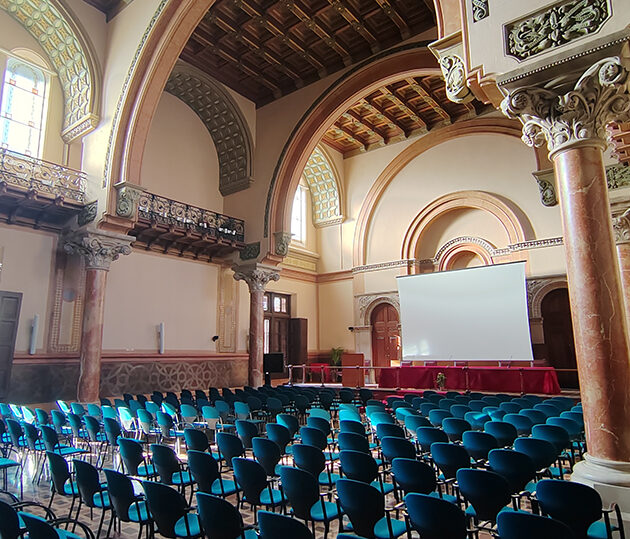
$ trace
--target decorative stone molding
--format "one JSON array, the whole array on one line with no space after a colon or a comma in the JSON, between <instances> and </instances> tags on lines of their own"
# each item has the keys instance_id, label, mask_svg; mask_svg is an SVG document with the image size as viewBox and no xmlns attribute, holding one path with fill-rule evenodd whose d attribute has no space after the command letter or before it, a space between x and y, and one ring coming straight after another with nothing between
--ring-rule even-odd
<instances>
[{"instance_id":1,"label":"decorative stone molding","mask_svg":"<svg viewBox=\"0 0 630 539\"><path fill-rule=\"evenodd\" d=\"M115 187L117 195L116 202L116 214L121 217L131 219L135 218L138 207L138 203L145 189L125 182L121 182L113 186Z\"/></svg>"},{"instance_id":2,"label":"decorative stone molding","mask_svg":"<svg viewBox=\"0 0 630 539\"><path fill-rule=\"evenodd\" d=\"M64 142L69 143L94 129L98 123L100 79L92 52L88 44L61 3L56 0L0 0L0 9L4 10L30 33L46 53L59 78L64 98L64 116L62 134Z\"/></svg>"},{"instance_id":3,"label":"decorative stone molding","mask_svg":"<svg viewBox=\"0 0 630 539\"><path fill-rule=\"evenodd\" d=\"M221 194L225 196L248 188L252 182L252 155L253 145L247 124L238 107L229 94L220 84L201 71L180 60L175 66L165 87L165 91L177 97L193 109L202 121L212 138L217 151L219 163L219 187Z\"/></svg>"},{"instance_id":4,"label":"decorative stone molding","mask_svg":"<svg viewBox=\"0 0 630 539\"><path fill-rule=\"evenodd\" d=\"M264 291L267 284L270 280L277 281L280 279L279 271L276 267L257 264L253 264L251 265L234 265L232 268L234 272L234 279L238 281L242 280L246 282L248 285L250 292L259 291Z\"/></svg>"},{"instance_id":5,"label":"decorative stone molding","mask_svg":"<svg viewBox=\"0 0 630 539\"><path fill-rule=\"evenodd\" d=\"M87 204L81 211L77 217L79 227L82 227L94 221L96 217L98 210L98 201L96 200Z\"/></svg>"},{"instance_id":6,"label":"decorative stone molding","mask_svg":"<svg viewBox=\"0 0 630 539\"><path fill-rule=\"evenodd\" d=\"M343 219L339 182L330 161L321 147L317 146L311 155L304 169L303 175L309 188L312 204L313 223L316 228L341 223Z\"/></svg>"},{"instance_id":7,"label":"decorative stone molding","mask_svg":"<svg viewBox=\"0 0 630 539\"><path fill-rule=\"evenodd\" d=\"M533 172L533 175L537 182L539 188L542 204L548 207L556 206L558 203L555 187L555 175L553 169L548 169L546 170Z\"/></svg>"},{"instance_id":8,"label":"decorative stone molding","mask_svg":"<svg viewBox=\"0 0 630 539\"><path fill-rule=\"evenodd\" d=\"M470 236L458 237L448 241L440 247L432 261L434 265L437 264L439 272L450 268L450 263L457 254L463 252L474 252L478 257L482 259L485 265L492 264L492 253L496 252L496 248L491 244L482 238Z\"/></svg>"},{"instance_id":9,"label":"decorative stone molding","mask_svg":"<svg viewBox=\"0 0 630 539\"><path fill-rule=\"evenodd\" d=\"M521 61L558 47L590 34L596 33L611 16L608 0L565 0L544 8L535 14L511 23L504 25L504 39L506 55L511 56Z\"/></svg>"},{"instance_id":10,"label":"decorative stone molding","mask_svg":"<svg viewBox=\"0 0 630 539\"><path fill-rule=\"evenodd\" d=\"M614 165L610 165L606 167L606 173L608 189L616 189L630 186L630 166L626 166L619 164Z\"/></svg>"},{"instance_id":11,"label":"decorative stone molding","mask_svg":"<svg viewBox=\"0 0 630 539\"><path fill-rule=\"evenodd\" d=\"M526 281L527 298L529 314L529 319L542 319L542 314L541 309L542 301L547 294L553 290L560 288L568 288L566 276L554 276L552 277L528 279Z\"/></svg>"},{"instance_id":12,"label":"decorative stone molding","mask_svg":"<svg viewBox=\"0 0 630 539\"><path fill-rule=\"evenodd\" d=\"M621 215L616 217L613 217L612 222L614 235L616 244L623 244L630 243L630 210Z\"/></svg>"},{"instance_id":13,"label":"decorative stone molding","mask_svg":"<svg viewBox=\"0 0 630 539\"><path fill-rule=\"evenodd\" d=\"M130 244L135 241L134 237L110 232L93 229L94 230L84 230L72 232L62 239L63 247L65 252L72 255L75 254L84 257L86 269L95 269L108 271L112 261L117 260L120 255L127 255L131 253L131 248Z\"/></svg>"},{"instance_id":14,"label":"decorative stone molding","mask_svg":"<svg viewBox=\"0 0 630 539\"><path fill-rule=\"evenodd\" d=\"M274 233L275 254L283 257L287 256L289 250L289 246L291 241L291 233L279 231Z\"/></svg>"},{"instance_id":15,"label":"decorative stone molding","mask_svg":"<svg viewBox=\"0 0 630 539\"><path fill-rule=\"evenodd\" d=\"M257 258L260 254L260 248L261 250L260 242L250 243L245 245L240 254L241 260L252 260Z\"/></svg>"},{"instance_id":16,"label":"decorative stone molding","mask_svg":"<svg viewBox=\"0 0 630 539\"><path fill-rule=\"evenodd\" d=\"M473 22L477 22L483 20L489 16L489 7L488 0L472 0L472 6Z\"/></svg>"},{"instance_id":17,"label":"decorative stone molding","mask_svg":"<svg viewBox=\"0 0 630 539\"><path fill-rule=\"evenodd\" d=\"M617 56L598 61L583 73L575 85L574 89L564 94L560 94L552 90L534 87L519 88L513 91L502 101L501 108L504 114L511 118L519 118L523 124L523 141L531 147L541 147L546 141L550 154L587 141L604 146L606 137L606 125L613 120L620 121L630 120L630 93L628 87L629 78L628 71Z\"/></svg>"},{"instance_id":18,"label":"decorative stone molding","mask_svg":"<svg viewBox=\"0 0 630 539\"><path fill-rule=\"evenodd\" d=\"M398 293L393 291L391 292L387 292L372 294L366 294L356 295L355 299L358 310L360 324L366 327L371 327L371 315L373 311L379 304L386 303L392 305L400 314L400 303Z\"/></svg>"},{"instance_id":19,"label":"decorative stone molding","mask_svg":"<svg viewBox=\"0 0 630 539\"><path fill-rule=\"evenodd\" d=\"M474 96L472 94L466 83L466 72L464 63L461 57L455 54L449 54L439 58L439 64L445 80L446 86L446 94L448 99L456 103L464 103L472 100Z\"/></svg>"}]
</instances>

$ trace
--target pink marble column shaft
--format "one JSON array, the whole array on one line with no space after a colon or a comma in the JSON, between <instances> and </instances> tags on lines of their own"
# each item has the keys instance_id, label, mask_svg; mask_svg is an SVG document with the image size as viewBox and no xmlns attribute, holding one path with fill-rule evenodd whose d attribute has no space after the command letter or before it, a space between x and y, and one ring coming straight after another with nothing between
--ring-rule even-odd
<instances>
[{"instance_id":1,"label":"pink marble column shaft","mask_svg":"<svg viewBox=\"0 0 630 539\"><path fill-rule=\"evenodd\" d=\"M556 152L553 156L562 214L567 265L567 272L580 384L589 454L594 457L614 461L630 461L630 390L630 356L628 346L625 311L611 221L606 179L601 146L585 144Z\"/></svg>"},{"instance_id":2,"label":"pink marble column shaft","mask_svg":"<svg viewBox=\"0 0 630 539\"><path fill-rule=\"evenodd\" d=\"M263 304L264 290L251 289L250 292L250 319L249 342L249 361L250 365L249 372L249 386L256 387L262 386L264 382L263 363L264 327L264 317Z\"/></svg>"},{"instance_id":3,"label":"pink marble column shaft","mask_svg":"<svg viewBox=\"0 0 630 539\"><path fill-rule=\"evenodd\" d=\"M617 242L617 251L622 289L624 294L626 318L627 327L630 328L630 242L622 242L624 243Z\"/></svg>"},{"instance_id":4,"label":"pink marble column shaft","mask_svg":"<svg viewBox=\"0 0 630 539\"><path fill-rule=\"evenodd\" d=\"M104 305L107 275L108 271L103 269L88 268L86 272L86 286L82 333L80 373L77 392L78 400L82 402L98 402L99 398L104 309Z\"/></svg>"}]
</instances>

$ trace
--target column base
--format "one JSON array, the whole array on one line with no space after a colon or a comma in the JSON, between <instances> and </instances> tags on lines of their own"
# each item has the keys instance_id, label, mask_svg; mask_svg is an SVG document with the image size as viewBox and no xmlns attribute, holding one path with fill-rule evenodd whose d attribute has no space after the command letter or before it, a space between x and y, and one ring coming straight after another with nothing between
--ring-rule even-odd
<instances>
[{"instance_id":1,"label":"column base","mask_svg":"<svg viewBox=\"0 0 630 539\"><path fill-rule=\"evenodd\" d=\"M630 462L612 461L595 457L586 453L583 460L575 464L570 480L591 486L599 492L605 507L609 507L612 503L616 503L622 509L622 519L627 530L630 525Z\"/></svg>"}]
</instances>

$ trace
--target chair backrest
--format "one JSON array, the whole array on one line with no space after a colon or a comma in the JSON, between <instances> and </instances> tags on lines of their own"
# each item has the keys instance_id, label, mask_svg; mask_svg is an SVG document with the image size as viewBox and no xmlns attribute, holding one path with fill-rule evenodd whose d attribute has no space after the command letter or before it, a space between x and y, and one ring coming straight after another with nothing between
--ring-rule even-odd
<instances>
[{"instance_id":1,"label":"chair backrest","mask_svg":"<svg viewBox=\"0 0 630 539\"><path fill-rule=\"evenodd\" d=\"M276 419L277 423L285 426L289 431L292 437L296 434L299 428L299 423L298 418L294 416L289 414L277 414Z\"/></svg>"},{"instance_id":2,"label":"chair backrest","mask_svg":"<svg viewBox=\"0 0 630 539\"><path fill-rule=\"evenodd\" d=\"M237 434L242 441L243 445L246 449L252 449L252 439L260 434L259 433L257 425L251 421L238 419L235 422L236 430Z\"/></svg>"},{"instance_id":3,"label":"chair backrest","mask_svg":"<svg viewBox=\"0 0 630 539\"><path fill-rule=\"evenodd\" d=\"M378 438L381 439L385 437L391 437L406 438L404 429L400 426L395 424L384 423L380 423L376 425L376 433Z\"/></svg>"},{"instance_id":4,"label":"chair backrest","mask_svg":"<svg viewBox=\"0 0 630 539\"><path fill-rule=\"evenodd\" d=\"M463 468L458 470L456 476L460 491L466 500L472 505L475 510L476 516L480 521L494 521L500 510L510 503L511 497L510 489L507 481L503 476L491 471L480 469Z\"/></svg>"},{"instance_id":5,"label":"chair backrest","mask_svg":"<svg viewBox=\"0 0 630 539\"><path fill-rule=\"evenodd\" d=\"M337 440L340 451L347 450L360 451L367 454L370 453L370 449L368 440L366 436L352 432L343 432L343 431L338 434Z\"/></svg>"},{"instance_id":6,"label":"chair backrest","mask_svg":"<svg viewBox=\"0 0 630 539\"><path fill-rule=\"evenodd\" d=\"M435 491L437 484L435 472L431 466L424 462L415 459L405 458L395 458L392 462L392 472L395 480L405 493L417 493L428 494Z\"/></svg>"},{"instance_id":7,"label":"chair backrest","mask_svg":"<svg viewBox=\"0 0 630 539\"><path fill-rule=\"evenodd\" d=\"M360 420L350 420L344 419L339 421L340 432L347 432L359 434L365 437L367 434L365 430L365 426L363 424Z\"/></svg>"},{"instance_id":8,"label":"chair backrest","mask_svg":"<svg viewBox=\"0 0 630 539\"><path fill-rule=\"evenodd\" d=\"M316 417L324 419L328 421L332 420L331 419L331 415L330 412L324 409L320 408L311 408L309 411L309 418L312 417Z\"/></svg>"},{"instance_id":9,"label":"chair backrest","mask_svg":"<svg viewBox=\"0 0 630 539\"><path fill-rule=\"evenodd\" d=\"M307 418L307 426L319 429L323 432L328 436L331 431L331 426L329 420L322 417L311 416Z\"/></svg>"},{"instance_id":10,"label":"chair backrest","mask_svg":"<svg viewBox=\"0 0 630 539\"><path fill-rule=\"evenodd\" d=\"M160 477L160 481L168 485L172 484L172 475L181 471L180 463L174 451L171 447L159 444L151 444L152 461Z\"/></svg>"},{"instance_id":11,"label":"chair backrest","mask_svg":"<svg viewBox=\"0 0 630 539\"><path fill-rule=\"evenodd\" d=\"M281 453L284 454L287 446L291 440L291 435L289 430L285 426L278 423L267 423L266 428L268 438L276 443L280 449Z\"/></svg>"},{"instance_id":12,"label":"chair backrest","mask_svg":"<svg viewBox=\"0 0 630 539\"><path fill-rule=\"evenodd\" d=\"M391 463L393 459L400 457L405 458L416 458L416 451L413 443L404 438L386 436L381 439L381 448L383 456L387 462Z\"/></svg>"},{"instance_id":13,"label":"chair backrest","mask_svg":"<svg viewBox=\"0 0 630 539\"><path fill-rule=\"evenodd\" d=\"M23 437L24 433L23 429L19 422L15 419L7 418L5 421L10 437L12 445L17 449L20 445L21 439Z\"/></svg>"},{"instance_id":14,"label":"chair backrest","mask_svg":"<svg viewBox=\"0 0 630 539\"><path fill-rule=\"evenodd\" d=\"M124 474L111 469L103 469L107 482L107 487L109 498L117 517L126 522L129 521L129 508L138 498L134 492L132 481Z\"/></svg>"},{"instance_id":15,"label":"chair backrest","mask_svg":"<svg viewBox=\"0 0 630 539\"><path fill-rule=\"evenodd\" d=\"M486 460L490 451L499 447L499 445L495 437L489 433L476 431L465 431L462 436L462 442L471 457L476 460Z\"/></svg>"},{"instance_id":16,"label":"chair backrest","mask_svg":"<svg viewBox=\"0 0 630 539\"><path fill-rule=\"evenodd\" d=\"M250 409L247 403L236 401L234 403L234 411L236 418L242 420L250 418Z\"/></svg>"},{"instance_id":17,"label":"chair backrest","mask_svg":"<svg viewBox=\"0 0 630 539\"><path fill-rule=\"evenodd\" d=\"M85 425L90 441L95 442L100 441L98 438L101 428L100 424L97 418L91 415L85 415L83 419L84 419Z\"/></svg>"},{"instance_id":18,"label":"chair backrest","mask_svg":"<svg viewBox=\"0 0 630 539\"><path fill-rule=\"evenodd\" d=\"M61 495L66 495L64 488L65 483L71 478L71 476L67 461L60 455L51 451L46 451L46 457L48 462L50 474L51 474L52 486L55 492Z\"/></svg>"},{"instance_id":19,"label":"chair backrest","mask_svg":"<svg viewBox=\"0 0 630 539\"><path fill-rule=\"evenodd\" d=\"M448 501L423 494L412 493L405 496L405 502L411 525L414 530L418 531L423 539L467 539L466 517L458 506Z\"/></svg>"},{"instance_id":20,"label":"chair backrest","mask_svg":"<svg viewBox=\"0 0 630 539\"><path fill-rule=\"evenodd\" d=\"M574 539L575 536L569 527L561 521L548 517L522 512L505 511L499 514L497 518L497 526L501 539Z\"/></svg>"},{"instance_id":21,"label":"chair backrest","mask_svg":"<svg viewBox=\"0 0 630 539\"><path fill-rule=\"evenodd\" d=\"M230 433L222 432L218 432L216 438L218 448L220 453L224 458L227 465L231 466L232 459L235 457L239 457L245 454L245 449L241 440L237 435Z\"/></svg>"},{"instance_id":22,"label":"chair backrest","mask_svg":"<svg viewBox=\"0 0 630 539\"><path fill-rule=\"evenodd\" d=\"M36 416L38 425L44 425L48 424L50 420L48 412L41 408L36 408L35 411Z\"/></svg>"},{"instance_id":23,"label":"chair backrest","mask_svg":"<svg viewBox=\"0 0 630 539\"><path fill-rule=\"evenodd\" d=\"M572 530L576 538L582 539L587 537L587 532L592 523L602 518L602 502L599 493L591 487L580 483L560 480L542 480L537 483L536 490L536 495L540 508L543 513L563 522Z\"/></svg>"},{"instance_id":24,"label":"chair backrest","mask_svg":"<svg viewBox=\"0 0 630 539\"><path fill-rule=\"evenodd\" d=\"M177 522L185 513L187 508L187 504L183 496L176 490L170 486L155 482L147 481L142 482L149 511L156 526L158 532L166 537L172 538L176 537L174 528Z\"/></svg>"},{"instance_id":25,"label":"chair backrest","mask_svg":"<svg viewBox=\"0 0 630 539\"><path fill-rule=\"evenodd\" d=\"M29 449L34 450L41 450L41 447L38 447L39 433L36 427L32 424L25 422L23 425L24 433L27 445Z\"/></svg>"},{"instance_id":26,"label":"chair backrest","mask_svg":"<svg viewBox=\"0 0 630 539\"><path fill-rule=\"evenodd\" d=\"M339 460L341 469L344 475L348 478L366 483L372 483L378 476L378 465L370 453L366 453L358 451L348 450L344 450L339 453Z\"/></svg>"},{"instance_id":27,"label":"chair backrest","mask_svg":"<svg viewBox=\"0 0 630 539\"><path fill-rule=\"evenodd\" d=\"M322 450L326 449L328 444L327 437L325 433L319 429L312 427L305 426L300 428L300 435L304 444L311 445L317 447Z\"/></svg>"},{"instance_id":28,"label":"chair backrest","mask_svg":"<svg viewBox=\"0 0 630 539\"><path fill-rule=\"evenodd\" d=\"M98 471L93 465L87 462L76 459L73 459L73 465L75 473L75 478L79 493L84 504L90 507L95 507L95 496L99 492L101 497L103 496Z\"/></svg>"},{"instance_id":29,"label":"chair backrest","mask_svg":"<svg viewBox=\"0 0 630 539\"><path fill-rule=\"evenodd\" d=\"M260 505L260 494L267 486L267 475L264 469L258 462L248 459L240 457L234 457L232 460L235 480L242 489L244 501L256 505Z\"/></svg>"},{"instance_id":30,"label":"chair backrest","mask_svg":"<svg viewBox=\"0 0 630 539\"><path fill-rule=\"evenodd\" d=\"M255 437L252 441L253 454L256 459L263 467L268 476L276 476L277 474L275 469L281 458L282 454L279 446L274 441L267 438Z\"/></svg>"},{"instance_id":31,"label":"chair backrest","mask_svg":"<svg viewBox=\"0 0 630 539\"><path fill-rule=\"evenodd\" d=\"M500 447L504 447L511 446L518 436L518 432L515 426L510 423L502 421L489 421L484 426L484 431L494 436L497 440Z\"/></svg>"},{"instance_id":32,"label":"chair backrest","mask_svg":"<svg viewBox=\"0 0 630 539\"><path fill-rule=\"evenodd\" d=\"M144 459L142 445L134 439L124 438L119 438L118 440L119 452L126 472L131 475L137 475L139 465L143 463Z\"/></svg>"},{"instance_id":33,"label":"chair backrest","mask_svg":"<svg viewBox=\"0 0 630 539\"><path fill-rule=\"evenodd\" d=\"M302 469L286 466L280 467L280 477L283 490L293 510L293 513L299 518L305 520L310 520L311 516L311 509L319 500L319 488L317 478L307 471Z\"/></svg>"},{"instance_id":34,"label":"chair backrest","mask_svg":"<svg viewBox=\"0 0 630 539\"><path fill-rule=\"evenodd\" d=\"M325 457L321 449L312 445L302 444L293 444L293 452L294 464L299 468L308 471L316 477L325 469Z\"/></svg>"},{"instance_id":35,"label":"chair backrest","mask_svg":"<svg viewBox=\"0 0 630 539\"><path fill-rule=\"evenodd\" d=\"M258 512L259 527L260 529L259 537L262 539L275 539L283 537L294 539L313 539L312 533L306 526L296 519L280 514L262 510Z\"/></svg>"},{"instance_id":36,"label":"chair backrest","mask_svg":"<svg viewBox=\"0 0 630 539\"><path fill-rule=\"evenodd\" d=\"M182 404L180 408L180 414L182 418L185 422L193 422L197 420L199 414L196 408L190 404Z\"/></svg>"},{"instance_id":37,"label":"chair backrest","mask_svg":"<svg viewBox=\"0 0 630 539\"><path fill-rule=\"evenodd\" d=\"M445 432L440 429L433 427L418 427L416 430L416 438L423 452L429 452L432 444L436 442L448 442L448 437Z\"/></svg>"},{"instance_id":38,"label":"chair backrest","mask_svg":"<svg viewBox=\"0 0 630 539\"><path fill-rule=\"evenodd\" d=\"M532 437L534 438L546 440L553 443L559 453L570 445L570 438L569 434L565 428L557 425L546 424L544 425L537 425L532 428Z\"/></svg>"},{"instance_id":39,"label":"chair backrest","mask_svg":"<svg viewBox=\"0 0 630 539\"><path fill-rule=\"evenodd\" d=\"M374 526L384 515L384 496L379 490L372 486L362 482L344 478L337 481L336 486L340 503L343 510L350 520L352 524L354 532L365 537L374 537Z\"/></svg>"},{"instance_id":40,"label":"chair backrest","mask_svg":"<svg viewBox=\"0 0 630 539\"><path fill-rule=\"evenodd\" d=\"M443 419L442 423L442 427L451 441L455 441L457 442L461 441L464 432L473 429L469 422L464 419L453 417L448 417Z\"/></svg>"},{"instance_id":41,"label":"chair backrest","mask_svg":"<svg viewBox=\"0 0 630 539\"><path fill-rule=\"evenodd\" d=\"M238 509L229 502L221 498L202 492L197 492L196 497L199 517L205 534L208 539L240 539L244 537L243 532L243 522L242 517Z\"/></svg>"},{"instance_id":42,"label":"chair backrest","mask_svg":"<svg viewBox=\"0 0 630 539\"><path fill-rule=\"evenodd\" d=\"M44 443L45 447L47 451L54 451L59 444L57 433L54 429L46 425L42 425L40 428L42 435L42 439Z\"/></svg>"},{"instance_id":43,"label":"chair backrest","mask_svg":"<svg viewBox=\"0 0 630 539\"><path fill-rule=\"evenodd\" d=\"M5 502L0 500L0 536L3 539L18 539L22 534L20 528L19 518L17 512L12 506Z\"/></svg>"},{"instance_id":44,"label":"chair backrest","mask_svg":"<svg viewBox=\"0 0 630 539\"><path fill-rule=\"evenodd\" d=\"M488 462L492 470L501 475L507 480L511 493L518 493L523 491L528 483L534 479L537 471L533 461L529 456L521 452L508 449L492 449L488 455Z\"/></svg>"},{"instance_id":45,"label":"chair backrest","mask_svg":"<svg viewBox=\"0 0 630 539\"><path fill-rule=\"evenodd\" d=\"M61 536L53 526L43 518L27 513L21 513L20 515L28 532L28 537L34 539L59 539Z\"/></svg>"},{"instance_id":46,"label":"chair backrest","mask_svg":"<svg viewBox=\"0 0 630 539\"><path fill-rule=\"evenodd\" d=\"M458 470L462 468L468 468L470 465L470 457L464 447L450 443L436 442L431 445L431 454L435 463L443 473L446 479L454 479Z\"/></svg>"},{"instance_id":47,"label":"chair backrest","mask_svg":"<svg viewBox=\"0 0 630 539\"><path fill-rule=\"evenodd\" d=\"M503 421L512 424L517 430L519 436L527 436L531 434L532 430L533 424L532 420L528 417L524 415L517 413L508 413L503 416Z\"/></svg>"},{"instance_id":48,"label":"chair backrest","mask_svg":"<svg viewBox=\"0 0 630 539\"><path fill-rule=\"evenodd\" d=\"M198 429L192 428L184 428L184 439L188 450L207 451L210 445L209 440L207 436L204 431Z\"/></svg>"},{"instance_id":49,"label":"chair backrest","mask_svg":"<svg viewBox=\"0 0 630 539\"><path fill-rule=\"evenodd\" d=\"M533 461L537 470L539 470L550 467L556 460L558 456L558 452L554 444L546 440L526 437L518 438L514 442L514 450L527 454Z\"/></svg>"},{"instance_id":50,"label":"chair backrest","mask_svg":"<svg viewBox=\"0 0 630 539\"><path fill-rule=\"evenodd\" d=\"M193 450L189 450L187 454L188 460L188 468L195 482L199 491L207 493L212 493L212 486L215 481L220 478L220 475L218 463L210 453Z\"/></svg>"},{"instance_id":51,"label":"chair backrest","mask_svg":"<svg viewBox=\"0 0 630 539\"><path fill-rule=\"evenodd\" d=\"M430 410L428 416L431 423L436 427L441 427L443 420L448 417L452 417L449 409L435 408L437 409Z\"/></svg>"},{"instance_id":52,"label":"chair backrest","mask_svg":"<svg viewBox=\"0 0 630 539\"><path fill-rule=\"evenodd\" d=\"M531 420L533 425L543 424L547 421L547 417L542 411L531 408L527 408L520 410L519 414L527 416Z\"/></svg>"}]
</instances>

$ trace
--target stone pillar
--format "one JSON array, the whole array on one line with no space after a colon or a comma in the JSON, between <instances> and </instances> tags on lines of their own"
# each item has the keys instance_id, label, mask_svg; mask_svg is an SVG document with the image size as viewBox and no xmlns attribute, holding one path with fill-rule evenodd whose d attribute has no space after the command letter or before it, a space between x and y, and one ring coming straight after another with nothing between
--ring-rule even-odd
<instances>
[{"instance_id":1,"label":"stone pillar","mask_svg":"<svg viewBox=\"0 0 630 539\"><path fill-rule=\"evenodd\" d=\"M279 281L279 273L277 268L260 264L253 264L249 265L233 266L235 280L244 280L248 285L250 293L250 316L249 339L249 386L258 387L264 384L263 361L264 325L263 299L266 285L270 280Z\"/></svg>"},{"instance_id":2,"label":"stone pillar","mask_svg":"<svg viewBox=\"0 0 630 539\"><path fill-rule=\"evenodd\" d=\"M630 210L627 210L624 214L613 218L613 228L615 235L615 240L617 251L621 281L625 302L626 322L630 330Z\"/></svg>"},{"instance_id":3,"label":"stone pillar","mask_svg":"<svg viewBox=\"0 0 630 539\"><path fill-rule=\"evenodd\" d=\"M77 399L82 402L99 402L104 305L107 275L111 262L115 260L122 254L127 254L131 253L130 243L135 239L133 237L93 229L71 233L63 239L64 250L70 254L76 254L84 257L86 265L86 276L85 297L80 354L80 372L77 393Z\"/></svg>"},{"instance_id":4,"label":"stone pillar","mask_svg":"<svg viewBox=\"0 0 630 539\"><path fill-rule=\"evenodd\" d=\"M582 482L630 487L630 391L630 357L624 303L611 220L607 186L603 160L607 124L614 120L623 120L630 115L629 73L617 57L600 60L585 71L570 91L533 87L515 89L502 102L502 111L509 116L519 118L523 124L523 139L529 146L540 146L546 141L554 167L558 188L567 260L567 277L572 312L578 369L588 448L586 459L576 465L572 479Z\"/></svg>"}]
</instances>

